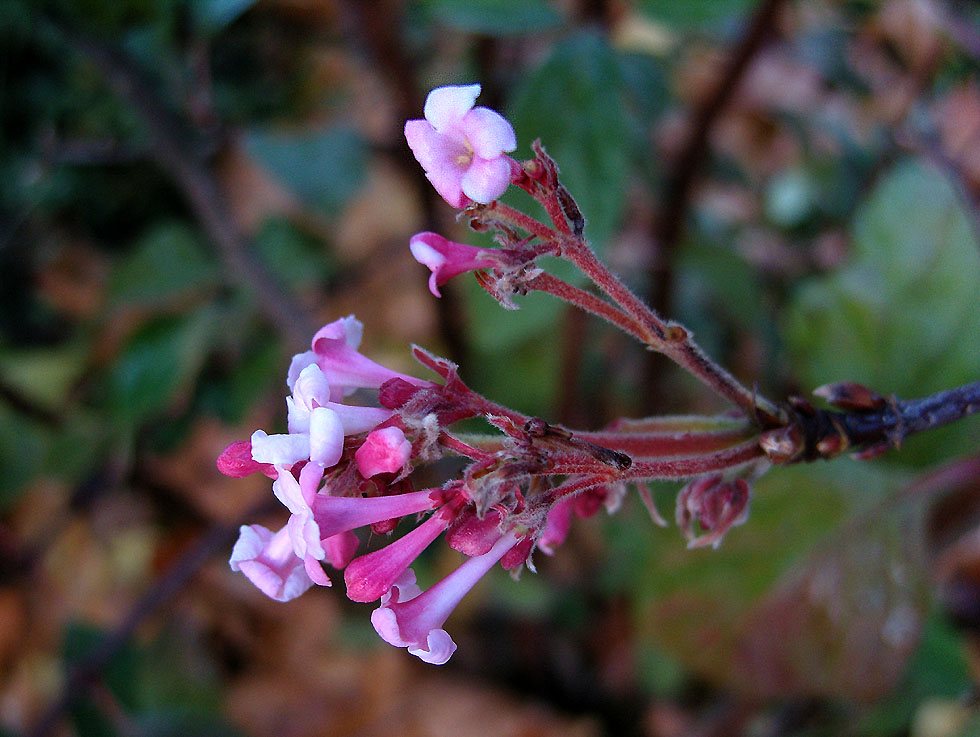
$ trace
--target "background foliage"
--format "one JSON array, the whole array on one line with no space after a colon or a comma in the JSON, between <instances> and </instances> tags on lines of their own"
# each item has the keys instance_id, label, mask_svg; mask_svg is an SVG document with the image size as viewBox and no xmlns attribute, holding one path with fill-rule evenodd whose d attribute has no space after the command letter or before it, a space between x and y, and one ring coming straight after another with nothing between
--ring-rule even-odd
<instances>
[{"instance_id":1,"label":"background foliage","mask_svg":"<svg viewBox=\"0 0 980 737\"><path fill-rule=\"evenodd\" d=\"M484 104L504 111L516 127L523 157L540 137L588 219L587 234L615 270L662 312L685 322L714 357L770 396L783 397L845 378L909 398L977 379L980 364L980 15L971 3L916 0L399 1L279 0L6 0L0 17L0 734L165 735L579 734L584 735L973 735L980 732L976 707L980 614L980 469L977 418L922 437L878 459L774 470L757 483L751 518L715 551L687 551L677 530L654 528L634 499L617 516L580 523L567 545L516 584L500 575L475 592L449 623L461 650L445 668L426 667L376 639L364 608L335 591L315 591L285 606L265 600L225 563L238 523L281 518L265 479L231 481L218 475L213 460L229 441L283 424L284 369L320 324L353 312L365 322L370 355L410 373L412 341L458 360L465 380L497 400L572 426L596 428L620 415L720 410L691 380L611 331L535 295L510 314L461 279L436 303L406 246L411 233L430 228L473 242L429 189L400 135L431 86L479 80ZM449 549L426 558L419 577L430 582L457 561ZM653 489L662 510L670 510L675 487Z\"/></svg>"}]
</instances>

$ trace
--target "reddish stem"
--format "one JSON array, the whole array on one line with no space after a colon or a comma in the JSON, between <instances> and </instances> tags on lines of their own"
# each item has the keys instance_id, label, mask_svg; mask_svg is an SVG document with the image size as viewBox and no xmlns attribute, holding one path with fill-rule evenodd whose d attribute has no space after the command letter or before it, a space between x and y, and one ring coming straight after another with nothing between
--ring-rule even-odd
<instances>
[{"instance_id":1,"label":"reddish stem","mask_svg":"<svg viewBox=\"0 0 980 737\"><path fill-rule=\"evenodd\" d=\"M546 273L543 273L527 283L529 288L549 294L611 323L639 340L644 341L644 331L635 320L618 309L593 294Z\"/></svg>"}]
</instances>

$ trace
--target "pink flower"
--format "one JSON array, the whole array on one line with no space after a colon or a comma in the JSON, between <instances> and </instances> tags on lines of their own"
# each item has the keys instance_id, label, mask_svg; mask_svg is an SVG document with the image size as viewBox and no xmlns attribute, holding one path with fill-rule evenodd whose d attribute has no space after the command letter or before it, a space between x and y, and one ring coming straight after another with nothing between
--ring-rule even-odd
<instances>
[{"instance_id":1,"label":"pink flower","mask_svg":"<svg viewBox=\"0 0 980 737\"><path fill-rule=\"evenodd\" d=\"M304 460L309 460L323 467L331 467L339 461L343 452L344 436L365 432L391 417L393 413L387 409L349 405L330 401L331 388L319 366L314 362L303 368L292 383L293 395L287 399L289 433L270 435L259 429L251 437L252 459L257 462L289 465Z\"/></svg>"},{"instance_id":2,"label":"pink flower","mask_svg":"<svg viewBox=\"0 0 980 737\"><path fill-rule=\"evenodd\" d=\"M744 523L748 518L751 489L747 481L741 478L726 482L720 474L692 480L679 492L676 503L676 520L688 541L689 549L710 545L717 548L730 528ZM694 527L695 521L705 534L698 535Z\"/></svg>"},{"instance_id":3,"label":"pink flower","mask_svg":"<svg viewBox=\"0 0 980 737\"><path fill-rule=\"evenodd\" d=\"M321 540L346 531L388 520L433 509L442 503L441 496L438 492L423 490L417 492L377 497L341 497L320 493L316 495L311 504L313 515L319 527Z\"/></svg>"},{"instance_id":4,"label":"pink flower","mask_svg":"<svg viewBox=\"0 0 980 737\"><path fill-rule=\"evenodd\" d=\"M441 296L438 287L444 284L453 277L469 271L490 268L497 265L497 261L487 256L495 252L451 241L433 232L423 232L413 236L410 241L410 249L413 256L418 262L428 267L432 273L429 279L429 290L436 298Z\"/></svg>"},{"instance_id":5,"label":"pink flower","mask_svg":"<svg viewBox=\"0 0 980 737\"><path fill-rule=\"evenodd\" d=\"M500 197L508 186L511 176L511 162L505 154L516 149L516 136L510 123L499 114L487 108L473 106L481 89L479 84L464 86L447 86L434 89L429 93L424 106L424 119L408 120L404 129L406 140L436 190L452 207L463 208L469 200L488 204Z\"/></svg>"},{"instance_id":6,"label":"pink flower","mask_svg":"<svg viewBox=\"0 0 980 737\"><path fill-rule=\"evenodd\" d=\"M329 401L337 402L359 388L378 388L387 381L398 378L417 386L424 386L430 383L384 367L358 352L363 330L363 324L351 315L326 325L317 332L312 341L312 350L294 356L288 372L287 384L292 391L304 368L316 364L321 370L330 392Z\"/></svg>"},{"instance_id":7,"label":"pink flower","mask_svg":"<svg viewBox=\"0 0 980 737\"><path fill-rule=\"evenodd\" d=\"M372 613L371 621L378 634L387 642L395 646L408 648L408 652L429 663L442 664L447 662L456 649L455 643L442 627L448 617L465 595L517 542L517 536L511 533L502 536L487 553L469 559L448 576L422 594L415 582L415 573L408 568L394 583L388 592L381 598L380 607Z\"/></svg>"},{"instance_id":8,"label":"pink flower","mask_svg":"<svg viewBox=\"0 0 980 737\"><path fill-rule=\"evenodd\" d=\"M240 536L233 549L229 565L233 571L240 571L257 587L270 598L284 602L296 598L314 584L307 573L303 561L295 555L287 526L274 534L262 525L243 525L240 529Z\"/></svg>"},{"instance_id":9,"label":"pink flower","mask_svg":"<svg viewBox=\"0 0 980 737\"><path fill-rule=\"evenodd\" d=\"M383 548L355 559L347 567L344 574L348 597L353 601L364 602L375 601L388 591L394 583L414 561L451 523L450 514L436 513L407 534Z\"/></svg>"},{"instance_id":10,"label":"pink flower","mask_svg":"<svg viewBox=\"0 0 980 737\"><path fill-rule=\"evenodd\" d=\"M401 471L411 454L412 446L405 436L403 431L397 427L387 427L371 431L362 445L355 453L355 461L362 476L369 478L380 473L393 473Z\"/></svg>"}]
</instances>

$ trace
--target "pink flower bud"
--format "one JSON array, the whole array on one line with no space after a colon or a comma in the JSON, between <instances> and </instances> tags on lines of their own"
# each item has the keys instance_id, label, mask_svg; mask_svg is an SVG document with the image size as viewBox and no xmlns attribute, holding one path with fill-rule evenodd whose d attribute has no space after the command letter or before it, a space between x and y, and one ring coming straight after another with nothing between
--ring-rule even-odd
<instances>
[{"instance_id":1,"label":"pink flower bud","mask_svg":"<svg viewBox=\"0 0 980 737\"><path fill-rule=\"evenodd\" d=\"M413 256L418 262L428 267L432 272L429 279L429 290L436 298L441 296L438 287L444 284L453 277L469 271L490 268L497 264L497 260L489 257L495 252L451 241L434 232L424 232L414 235L410 240L410 249Z\"/></svg>"},{"instance_id":2,"label":"pink flower bud","mask_svg":"<svg viewBox=\"0 0 980 737\"><path fill-rule=\"evenodd\" d=\"M371 431L362 445L355 453L355 461L362 476L368 478L380 473L395 473L401 471L411 454L412 446L405 436L403 431L397 427L387 427Z\"/></svg>"},{"instance_id":3,"label":"pink flower bud","mask_svg":"<svg viewBox=\"0 0 980 737\"><path fill-rule=\"evenodd\" d=\"M719 474L694 480L686 485L677 495L676 520L688 541L689 549L711 545L716 548L730 528L743 524L748 518L751 489L747 481L741 478L726 482ZM696 522L706 534L698 535L693 526Z\"/></svg>"}]
</instances>

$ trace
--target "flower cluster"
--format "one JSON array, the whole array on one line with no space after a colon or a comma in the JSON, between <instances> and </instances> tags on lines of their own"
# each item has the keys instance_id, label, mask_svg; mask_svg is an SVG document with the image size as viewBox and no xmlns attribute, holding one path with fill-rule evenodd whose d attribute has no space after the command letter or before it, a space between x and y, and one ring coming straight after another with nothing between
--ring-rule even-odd
<instances>
[{"instance_id":1,"label":"flower cluster","mask_svg":"<svg viewBox=\"0 0 980 737\"><path fill-rule=\"evenodd\" d=\"M727 416L712 418L666 418L617 424L605 431L576 434L493 403L465 386L453 364L415 347L414 357L441 380L427 381L386 368L358 352L364 327L352 315L324 326L313 338L310 350L294 357L287 373L287 433L272 434L257 429L248 440L231 444L217 460L219 471L234 478L260 472L273 479L272 490L290 515L278 532L256 524L242 526L229 563L268 596L288 602L314 585L331 586L325 565L342 572L348 598L358 602L379 602L371 620L380 637L430 663L445 664L457 647L442 626L465 594L496 564L512 572L527 563L537 547L550 556L566 538L572 519L618 508L630 481L693 478L678 497L677 520L693 545L717 544L728 529L745 520L751 490L743 479L726 480L722 471L747 467L762 455L758 442L747 438L747 423ZM610 321L639 338L686 340L685 331L662 325L589 258L580 238L584 222L572 198L557 181L557 168L536 142L536 159L520 164L505 154L516 148L513 128L498 113L474 105L480 85L434 89L425 103L425 119L407 121L404 135L437 192L453 207L465 208L474 228L496 230L499 248L479 249L427 232L412 237L409 246L415 258L430 269L429 289L436 297L446 280L468 271L478 271L481 285L508 307L511 293L540 288ZM467 558L455 571L426 591L419 589L411 565L439 537ZM619 304L611 304L545 274L534 262L543 254L566 255L585 271ZM437 488L413 489L413 470L447 454L463 457L466 468ZM555 230L495 201L511 182L525 189L543 205ZM390 535L403 519L417 522L413 528L382 547L358 556L362 527L377 536ZM460 437L452 433L455 422L481 416L497 433ZM354 391L377 393L371 406L349 403ZM657 522L661 520L644 485L640 492ZM711 373L711 381L727 381L725 374ZM740 399L740 389L722 388Z\"/></svg>"}]
</instances>

